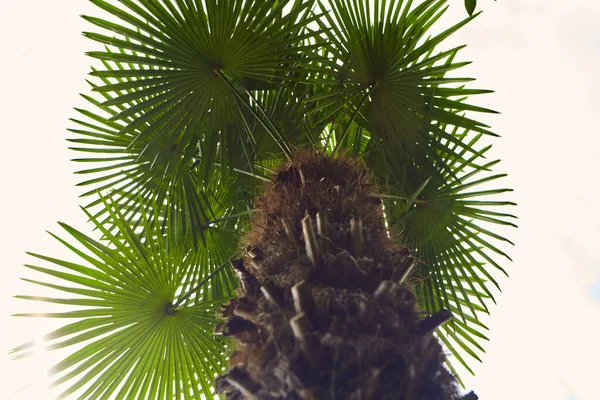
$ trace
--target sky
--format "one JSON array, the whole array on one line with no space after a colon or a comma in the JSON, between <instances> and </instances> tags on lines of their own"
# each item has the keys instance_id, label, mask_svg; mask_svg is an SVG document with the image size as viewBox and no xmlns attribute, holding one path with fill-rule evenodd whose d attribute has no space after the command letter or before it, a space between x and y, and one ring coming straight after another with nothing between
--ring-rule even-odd
<instances>
[{"instance_id":1,"label":"sky","mask_svg":"<svg viewBox=\"0 0 600 400\"><path fill-rule=\"evenodd\" d=\"M515 189L511 199L520 204L514 211L519 217L519 229L504 232L516 245L509 250L514 262L503 263L511 278L499 277L502 290L487 322L490 332L483 363L471 363L476 376L462 375L466 385L484 399L597 400L600 396L598 376L600 352L600 214L598 210L600 159L600 98L600 2L596 0L545 0L507 1L478 0L478 8L485 12L452 38L447 45L468 43L459 58L473 61L464 74L478 78L473 86L497 91L476 100L477 104L501 111L500 115L483 118L503 137L493 142L492 156L503 160L496 171L510 174L502 183ZM0 325L2 334L0 364L0 399L50 399L44 371L65 354L39 351L33 359L11 361L6 352L24 341L35 340L62 322L9 317L12 313L39 310L38 306L11 297L17 294L44 294L18 278L36 276L21 265L33 261L24 251L31 251L60 258L73 258L44 231L60 232L59 219L85 232L91 230L79 208L76 167L69 159L75 155L67 150L68 118L76 115L72 107L85 105L79 94L88 90L85 80L92 61L83 54L93 45L79 33L90 28L78 15L97 14L90 2L79 0L0 1L1 88L0 109L2 155L0 159L0 210L4 210L4 229L0 230L1 267L0 292ZM452 0L445 21L457 21L463 14L462 0Z\"/></svg>"}]
</instances>

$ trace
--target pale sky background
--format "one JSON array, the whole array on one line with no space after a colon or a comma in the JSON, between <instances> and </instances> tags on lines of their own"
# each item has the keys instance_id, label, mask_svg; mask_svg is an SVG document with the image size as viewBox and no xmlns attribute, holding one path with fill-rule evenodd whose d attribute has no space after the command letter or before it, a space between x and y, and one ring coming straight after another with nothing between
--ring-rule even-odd
<instances>
[{"instance_id":1,"label":"pale sky background","mask_svg":"<svg viewBox=\"0 0 600 400\"><path fill-rule=\"evenodd\" d=\"M469 44L459 59L475 61L464 73L479 80L471 86L497 90L475 101L503 113L485 118L502 137L494 142L493 157L503 159L497 171L510 173L503 184L514 188L520 228L507 233L517 246L509 251L515 261L504 265L511 278L499 278L503 290L488 322L491 331L482 364L472 363L476 376L463 375L467 388L475 390L482 400L528 399L563 400L600 400L600 214L598 210L600 159L600 73L600 0L478 0L485 13L452 38L451 44ZM1 180L0 210L4 212L5 227L1 232L0 324L2 335L0 365L0 399L49 399L53 396L44 389L44 370L66 353L39 354L35 359L10 361L5 352L24 341L36 339L62 322L9 318L10 313L38 310L43 306L11 298L17 294L40 294L40 290L18 279L32 274L21 265L33 261L24 251L73 259L45 230L63 234L55 221L61 220L87 233L90 228L79 208L77 178L71 174L78 167L68 160L76 155L67 150L68 118L76 115L72 107L85 105L77 94L89 90L84 80L93 61L82 54L93 45L79 34L89 27L78 14L97 14L94 7L85 0L0 0L0 86ZM448 19L456 21L464 12L461 0L451 0ZM16 395L16 389L32 384Z\"/></svg>"}]
</instances>

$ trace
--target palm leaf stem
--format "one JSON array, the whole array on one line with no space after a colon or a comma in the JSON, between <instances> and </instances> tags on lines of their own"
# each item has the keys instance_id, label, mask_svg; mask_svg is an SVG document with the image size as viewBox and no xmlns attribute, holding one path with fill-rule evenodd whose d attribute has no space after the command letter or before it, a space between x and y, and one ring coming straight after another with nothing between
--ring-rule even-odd
<instances>
[{"instance_id":1,"label":"palm leaf stem","mask_svg":"<svg viewBox=\"0 0 600 400\"><path fill-rule=\"evenodd\" d=\"M269 183L270 179L269 178L250 172L236 168L232 168L235 172L250 176ZM220 167L222 166L222 164L217 162L213 162L215 166ZM196 161L200 161L202 159L199 157L195 156L193 157Z\"/></svg>"},{"instance_id":2,"label":"palm leaf stem","mask_svg":"<svg viewBox=\"0 0 600 400\"><path fill-rule=\"evenodd\" d=\"M219 75L231 90L233 93L257 119L285 154L287 159L291 159L292 153L290 146L286 142L281 134L274 125L260 105L253 96L250 96L261 112L267 119L272 126L270 127L266 124L256 111L238 91L222 72L221 70L215 68L215 72Z\"/></svg>"},{"instance_id":3,"label":"palm leaf stem","mask_svg":"<svg viewBox=\"0 0 600 400\"><path fill-rule=\"evenodd\" d=\"M354 112L343 133L339 140L336 144L333 151L334 156L338 151L340 146L343 141L348 133L351 126L364 104L367 99L378 85L378 83L374 83L371 87L363 97L360 103Z\"/></svg>"},{"instance_id":4,"label":"palm leaf stem","mask_svg":"<svg viewBox=\"0 0 600 400\"><path fill-rule=\"evenodd\" d=\"M233 258L237 256L238 253L234 253L234 254L230 256L228 260L223 263L212 272L208 275L197 285L176 301L175 304L170 307L170 310L174 310L178 307L194 293L200 289L204 284L222 270L230 263Z\"/></svg>"}]
</instances>

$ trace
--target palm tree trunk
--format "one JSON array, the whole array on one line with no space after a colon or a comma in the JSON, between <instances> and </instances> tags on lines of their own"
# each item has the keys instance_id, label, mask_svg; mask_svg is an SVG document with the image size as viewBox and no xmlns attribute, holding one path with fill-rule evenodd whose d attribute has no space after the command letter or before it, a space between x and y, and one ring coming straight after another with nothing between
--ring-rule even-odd
<instances>
[{"instance_id":1,"label":"palm tree trunk","mask_svg":"<svg viewBox=\"0 0 600 400\"><path fill-rule=\"evenodd\" d=\"M452 317L445 309L427 318L418 308L411 287L410 273L415 261L408 250L400 247L389 237L383 221L383 211L367 172L358 161L342 157L337 158L306 152L296 155L292 161L278 170L257 202L258 209L249 232L243 242L246 255L232 264L241 281L240 297L225 306L222 312L223 321L214 332L235 338L236 349L231 357L228 373L216 379L217 392L226 393L228 399L421 399L459 399L455 378L443 367L444 353L433 333L436 328Z\"/></svg>"}]
</instances>

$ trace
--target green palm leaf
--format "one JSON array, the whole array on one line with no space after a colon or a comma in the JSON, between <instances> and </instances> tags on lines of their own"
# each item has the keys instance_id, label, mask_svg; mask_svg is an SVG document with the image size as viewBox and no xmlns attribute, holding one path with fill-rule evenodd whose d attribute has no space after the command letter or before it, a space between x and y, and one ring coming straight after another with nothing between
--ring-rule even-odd
<instances>
[{"instance_id":1,"label":"green palm leaf","mask_svg":"<svg viewBox=\"0 0 600 400\"><path fill-rule=\"evenodd\" d=\"M140 211L134 197L139 194L160 204L166 203L170 223L180 222L191 230L194 240L201 238L204 228L212 220L243 211L235 208L239 203L222 203L220 214L208 200L217 189L222 194L248 189L237 173L232 177L232 171L259 178L263 171L254 171L258 154L271 154L278 160L282 150L289 155L288 138L283 139L269 115L259 113L248 103L253 98L250 89L281 87L268 82L299 79L299 65L315 59L309 39L318 34L305 28L316 17L310 9L314 1L300 2L283 1L217 2L212 0L201 4L179 1L161 4L155 1L132 2L124 0L119 7L107 1L95 0L94 4L114 16L110 21L93 17L83 17L93 24L117 35L113 37L86 31L86 36L107 46L105 51L88 53L102 62L103 69L91 72L101 80L90 84L103 98L84 96L93 106L92 111L78 110L83 116L74 120L80 127L71 130L79 136L70 141L78 144L73 149L93 154L77 161L95 164L78 173L95 176L79 184L90 188L83 197L110 190L118 192L119 208L128 216ZM290 90L285 99L278 89L278 110L292 102L287 99L297 95ZM97 198L85 207L100 205ZM273 150L273 143L280 148Z\"/></svg>"},{"instance_id":2,"label":"green palm leaf","mask_svg":"<svg viewBox=\"0 0 600 400\"><path fill-rule=\"evenodd\" d=\"M470 17L432 37L427 37L427 31L445 13L444 0L430 0L413 7L412 1L374 1L372 9L366 1L332 0L330 13L326 13L320 23L328 36L330 44L329 50L336 59L344 62L330 64L330 75L336 82L324 93L310 100L316 101L327 95L329 102L321 102L315 109L330 107L339 104L347 104L348 115L358 113L356 120L374 136L373 144L385 158L390 170L401 168L402 161L398 161L399 156L408 157L424 167L435 160L437 169L451 171L450 167L445 166L437 153L452 152L452 145L471 151L443 127L465 128L477 132L493 135L485 124L456 114L465 111L493 113L495 111L465 103L463 97L486 93L491 91L453 86L454 84L468 82L472 78L446 77L448 73L469 64L465 62L455 62L454 58L461 47L440 51L438 47L445 39L475 17ZM336 83L343 82L342 88Z\"/></svg>"},{"instance_id":3,"label":"green palm leaf","mask_svg":"<svg viewBox=\"0 0 600 400\"><path fill-rule=\"evenodd\" d=\"M451 174L429 176L427 170L408 166L404 172L404 180L396 182L387 174L388 192L383 201L388 221L400 241L412 249L421 261L417 268L420 284L416 289L422 305L431 313L443 308L453 311L456 318L438 333L451 352L466 369L471 371L466 361L459 357L458 348L479 361L478 353L483 352L481 341L488 339L479 332L488 329L478 321L480 313L487 313L490 300L495 302L491 286L500 289L490 266L506 275L498 260L498 256L511 260L502 247L513 242L489 230L492 224L516 227L513 221L516 217L512 214L495 211L496 208L514 205L511 201L498 201L496 195L512 191L505 188L495 189L492 184L507 175L491 173L492 169L500 160L487 161L484 156L492 146L486 146L469 159L464 158L464 149L456 157L444 156L444 163L452 168ZM475 150L483 134L469 137L468 132L457 136ZM486 196L493 196L494 200L487 200ZM481 190L473 189L479 186L485 187ZM417 195L409 198L411 192Z\"/></svg>"},{"instance_id":4,"label":"green palm leaf","mask_svg":"<svg viewBox=\"0 0 600 400\"><path fill-rule=\"evenodd\" d=\"M104 105L128 104L125 109L113 116L113 120L128 120L120 129L119 133L134 132L136 141L142 143L144 152L153 150L166 158L165 144L183 147L194 145L199 126L205 127L208 135L217 135L238 113L236 98L224 74L230 79L279 81L298 69L298 61L307 62L316 57L311 53L315 45L303 44L316 33L304 29L315 17L311 11L312 1L237 1L219 2L212 0L205 2L176 1L172 2L142 1L140 5L131 1L121 1L120 8L102 0L93 0L94 4L116 17L120 22L116 23L93 17L84 17L96 26L117 33L117 38L95 33L85 33L93 40L110 45L123 51L89 52L90 56L105 61L117 62L126 68L95 71L92 75L113 80L95 90L116 95ZM291 9L284 14L283 9L289 5ZM142 129L151 120L152 127Z\"/></svg>"},{"instance_id":5,"label":"green palm leaf","mask_svg":"<svg viewBox=\"0 0 600 400\"><path fill-rule=\"evenodd\" d=\"M221 151L216 154L214 147L231 139L224 135L216 142L209 138L199 139L195 146L188 146L184 149L171 147L170 156L164 159L159 153L148 152L141 154L140 147L135 142L135 136L128 133L117 134L122 124L110 120L110 116L118 112L118 107L101 106L99 100L87 95L83 97L92 105L88 110L78 109L80 117L71 120L78 126L69 130L78 136L68 140L73 143L72 149L86 156L74 159L87 167L75 173L86 178L77 185L89 188L81 197L95 196L99 192L104 194L111 192L112 199L134 227L139 225L140 219L131 220L143 210L137 200L139 195L149 203L164 204L163 211L159 216L174 229L182 230L184 235L188 229L194 238L202 237L205 230L213 221L246 211L243 194L249 180L261 181L259 172L253 176L241 175L232 170L247 168L247 163L237 154L233 155L231 151ZM105 223L110 220L100 198L95 198L85 206L89 209L99 208L95 216ZM234 141L230 148L234 148L241 143L238 129L231 125L224 130L230 133ZM217 168L218 164L228 168ZM153 213L146 213L151 219ZM201 154L209 155L202 159ZM98 87L90 82L93 88Z\"/></svg>"},{"instance_id":6,"label":"green palm leaf","mask_svg":"<svg viewBox=\"0 0 600 400\"><path fill-rule=\"evenodd\" d=\"M45 275L46 279L29 281L58 290L68 297L53 298L30 296L16 296L25 299L82 307L75 311L18 315L78 319L44 336L51 350L80 344L79 349L53 367L52 373L57 376L54 385L68 384L60 397L76 396L80 398L145 398L150 393L163 393L165 398L212 398L212 377L225 369L226 344L212 336L218 306L233 295L236 282L222 254L208 254L182 246L172 231L163 229L158 218L152 223L141 214L145 239L134 233L121 213L110 204L105 203L113 223L119 230L119 235L114 235L88 213L92 220L108 241L108 245L93 239L65 224L60 224L83 249L79 249L57 236L53 236L82 259L78 264L32 253L34 257L54 264L53 268L27 266ZM16 357L24 356L32 348L31 342L12 350ZM216 241L222 253L229 245ZM218 236L219 226L208 230ZM227 255L229 259L235 254L234 250Z\"/></svg>"}]
</instances>

